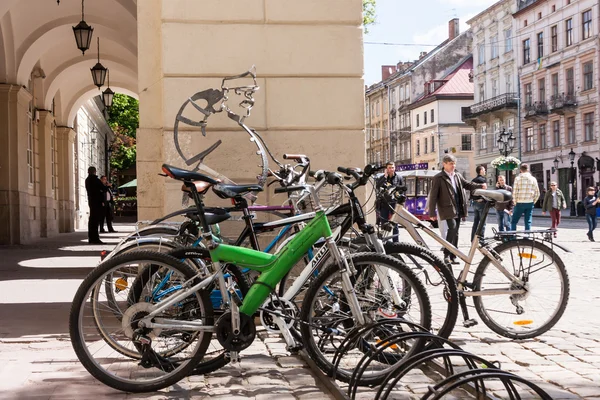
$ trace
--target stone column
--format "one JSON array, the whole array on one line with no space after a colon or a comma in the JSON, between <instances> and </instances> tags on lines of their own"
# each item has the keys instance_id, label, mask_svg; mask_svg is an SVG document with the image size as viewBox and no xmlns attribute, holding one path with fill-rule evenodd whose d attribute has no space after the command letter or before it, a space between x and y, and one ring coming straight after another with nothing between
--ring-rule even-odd
<instances>
[{"instance_id":1,"label":"stone column","mask_svg":"<svg viewBox=\"0 0 600 400\"><path fill-rule=\"evenodd\" d=\"M176 115L182 103L194 93L210 88L220 89L221 77L241 74L255 64L261 89L256 94L256 103L246 123L260 132L273 153L281 160L283 152L304 153L310 156L313 167L334 170L339 165L365 167L363 58L362 37L362 0L230 0L226 1L168 0L148 0L138 3L138 67L140 102L140 127L138 135L138 214L140 219L150 219L180 208L180 184L158 176L162 161L185 168L173 145L173 127ZM256 150L245 133L222 113L210 117L207 138L187 125L182 135L182 144L188 158L221 139L224 143L205 160L207 165L239 183L255 183L258 172ZM231 93L230 106L236 108L241 99ZM273 193L262 193L260 203L268 203ZM279 204L283 199L277 198L272 201ZM215 203L212 196L207 201Z\"/></svg>"},{"instance_id":2,"label":"stone column","mask_svg":"<svg viewBox=\"0 0 600 400\"><path fill-rule=\"evenodd\" d=\"M27 90L18 85L0 84L0 144L0 196L0 244L18 244L25 243L31 239L30 209L29 204L30 193L28 179L27 156L27 127L28 121L27 116L28 104L32 97Z\"/></svg>"},{"instance_id":3,"label":"stone column","mask_svg":"<svg viewBox=\"0 0 600 400\"><path fill-rule=\"evenodd\" d=\"M41 237L48 237L58 234L58 216L55 190L52 186L52 174L53 170L52 159L52 151L56 151L57 139L52 143L52 134L56 135L56 132L52 133L54 120L52 113L46 110L41 110L39 113L38 134L39 140L39 153L40 189L39 193L40 209Z\"/></svg>"},{"instance_id":4,"label":"stone column","mask_svg":"<svg viewBox=\"0 0 600 400\"><path fill-rule=\"evenodd\" d=\"M74 190L76 184L75 180L74 161L74 144L76 133L71 127L56 127L57 147L57 156L58 168L57 172L58 208L58 229L60 233L70 232L74 231L75 215L75 208L74 204L75 200Z\"/></svg>"}]
</instances>

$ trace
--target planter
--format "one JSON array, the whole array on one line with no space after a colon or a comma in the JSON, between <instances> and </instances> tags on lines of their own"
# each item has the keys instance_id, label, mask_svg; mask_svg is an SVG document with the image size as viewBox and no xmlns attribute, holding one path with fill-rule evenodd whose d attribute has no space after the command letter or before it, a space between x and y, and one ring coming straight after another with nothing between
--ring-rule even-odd
<instances>
[{"instance_id":1,"label":"planter","mask_svg":"<svg viewBox=\"0 0 600 400\"><path fill-rule=\"evenodd\" d=\"M517 163L512 163L512 162L510 163L505 163L497 166L497 169L503 171L510 171L515 169L519 166L518 165Z\"/></svg>"}]
</instances>

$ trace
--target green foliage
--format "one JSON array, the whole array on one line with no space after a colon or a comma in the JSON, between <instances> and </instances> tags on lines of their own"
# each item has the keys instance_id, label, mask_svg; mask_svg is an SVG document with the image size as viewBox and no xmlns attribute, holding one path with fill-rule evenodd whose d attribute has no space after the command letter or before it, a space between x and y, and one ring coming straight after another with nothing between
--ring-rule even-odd
<instances>
[{"instance_id":1,"label":"green foliage","mask_svg":"<svg viewBox=\"0 0 600 400\"><path fill-rule=\"evenodd\" d=\"M136 159L136 130L139 125L139 101L129 96L118 93L114 95L112 107L109 110L109 117L108 122L114 132L116 137L111 146L113 152L110 161L111 169L116 173L119 171L125 170L135 165Z\"/></svg>"},{"instance_id":2,"label":"green foliage","mask_svg":"<svg viewBox=\"0 0 600 400\"><path fill-rule=\"evenodd\" d=\"M368 33L368 26L374 24L376 21L376 0L363 0L363 22L365 33Z\"/></svg>"}]
</instances>

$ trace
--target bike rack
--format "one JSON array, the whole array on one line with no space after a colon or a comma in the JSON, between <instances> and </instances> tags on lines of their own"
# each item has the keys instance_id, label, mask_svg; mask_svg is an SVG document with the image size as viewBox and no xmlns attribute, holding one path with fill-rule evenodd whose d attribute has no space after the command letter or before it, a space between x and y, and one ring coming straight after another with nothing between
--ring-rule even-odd
<instances>
[{"instance_id":1,"label":"bike rack","mask_svg":"<svg viewBox=\"0 0 600 400\"><path fill-rule=\"evenodd\" d=\"M493 362L461 349L458 345L449 340L433 334L416 324L399 318L382 320L370 324L366 326L354 328L347 334L335 353L333 360L334 369L332 376L334 380L343 358L352 350L360 349L363 355L357 364L348 383L347 394L350 399L356 399L359 386L368 386L373 388L372 397L377 400L386 400L407 375L415 370L429 370L446 377L430 386L427 391L420 399L424 400L439 399L457 389L462 389L475 398L493 398L491 387L494 392L502 391L503 395L510 399L521 399L522 390L529 390L544 400L550 400L551 396L537 385L515 374L501 370L500 362ZM365 377L368 367L373 363L388 364L392 367L379 377ZM366 345L362 338L368 336L378 336L377 344ZM395 354L390 354L389 349L402 349L406 351Z\"/></svg>"}]
</instances>

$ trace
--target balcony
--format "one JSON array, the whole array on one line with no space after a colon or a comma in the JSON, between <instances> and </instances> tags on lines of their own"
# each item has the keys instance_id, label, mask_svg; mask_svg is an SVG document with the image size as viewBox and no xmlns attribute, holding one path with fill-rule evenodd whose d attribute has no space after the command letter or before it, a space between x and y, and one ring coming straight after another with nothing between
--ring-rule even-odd
<instances>
[{"instance_id":1,"label":"balcony","mask_svg":"<svg viewBox=\"0 0 600 400\"><path fill-rule=\"evenodd\" d=\"M551 112L559 115L563 115L567 113L574 113L577 106L575 95L567 94L562 93L562 94L555 96L551 96L550 102L550 106Z\"/></svg>"},{"instance_id":2,"label":"balcony","mask_svg":"<svg viewBox=\"0 0 600 400\"><path fill-rule=\"evenodd\" d=\"M518 11L522 10L527 7L537 2L539 0L517 0L518 10Z\"/></svg>"},{"instance_id":3,"label":"balcony","mask_svg":"<svg viewBox=\"0 0 600 400\"><path fill-rule=\"evenodd\" d=\"M473 105L469 107L462 107L462 121L470 125L474 125L478 116L488 113L509 109L517 109L518 105L518 98L516 93L507 93L500 95Z\"/></svg>"},{"instance_id":4,"label":"balcony","mask_svg":"<svg viewBox=\"0 0 600 400\"><path fill-rule=\"evenodd\" d=\"M534 120L547 119L548 115L548 108L546 103L542 101L527 105L525 105L524 110L524 118L530 120Z\"/></svg>"}]
</instances>

